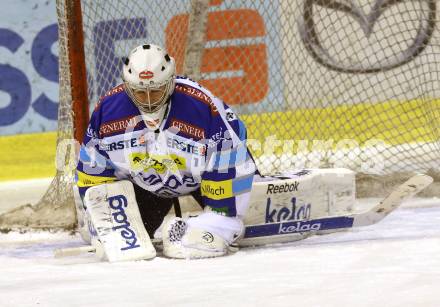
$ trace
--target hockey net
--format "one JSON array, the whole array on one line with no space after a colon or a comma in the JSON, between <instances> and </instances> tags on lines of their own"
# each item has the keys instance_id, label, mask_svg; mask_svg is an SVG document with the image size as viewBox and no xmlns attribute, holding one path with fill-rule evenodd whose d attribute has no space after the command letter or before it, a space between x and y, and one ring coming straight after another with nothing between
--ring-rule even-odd
<instances>
[{"instance_id":1,"label":"hockey net","mask_svg":"<svg viewBox=\"0 0 440 307\"><path fill-rule=\"evenodd\" d=\"M81 0L81 20L72 20L70 7L79 1L58 0L60 79L60 92L58 142L64 150L57 151L58 172L51 186L37 206L20 208L0 218L2 228L22 225L34 227L69 227L75 224L72 191L75 146L65 146L74 136L74 129L84 134L84 124L77 123L81 116L74 112L72 92L75 88L72 79L79 78L71 72L81 63L72 62L69 53L80 45L69 36L69 30L82 31L83 37L87 95L83 99L91 111L101 95L120 82L122 60L134 46L147 42L163 45L176 60L178 73L191 76L229 104L247 124L248 144L262 173L271 173L291 169L321 167L345 167L357 171L358 196L375 195L414 172L428 173L438 178L440 166L440 51L436 1L322 0L209 0Z\"/></svg>"}]
</instances>

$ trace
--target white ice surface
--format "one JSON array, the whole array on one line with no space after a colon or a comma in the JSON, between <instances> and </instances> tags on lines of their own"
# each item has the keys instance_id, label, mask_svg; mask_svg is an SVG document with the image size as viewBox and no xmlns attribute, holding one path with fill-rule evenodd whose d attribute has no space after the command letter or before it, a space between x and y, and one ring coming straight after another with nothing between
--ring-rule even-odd
<instances>
[{"instance_id":1,"label":"white ice surface","mask_svg":"<svg viewBox=\"0 0 440 307\"><path fill-rule=\"evenodd\" d=\"M159 257L150 261L112 264L97 262L92 254L54 260L52 253L54 248L78 246L83 244L79 237L62 233L54 234L45 233L23 234L12 233L0 235L0 306L241 306L421 306L440 306L440 199L417 199L407 203L378 224L350 231L312 237L305 240L286 244L244 249L233 255L221 258L198 260L172 260Z\"/></svg>"},{"instance_id":2,"label":"white ice surface","mask_svg":"<svg viewBox=\"0 0 440 307\"><path fill-rule=\"evenodd\" d=\"M8 211L19 206L27 204L36 204L41 198L47 190L53 178L40 178L38 179L33 179L12 181L0 182L0 195L2 196L0 199L0 214Z\"/></svg>"}]
</instances>

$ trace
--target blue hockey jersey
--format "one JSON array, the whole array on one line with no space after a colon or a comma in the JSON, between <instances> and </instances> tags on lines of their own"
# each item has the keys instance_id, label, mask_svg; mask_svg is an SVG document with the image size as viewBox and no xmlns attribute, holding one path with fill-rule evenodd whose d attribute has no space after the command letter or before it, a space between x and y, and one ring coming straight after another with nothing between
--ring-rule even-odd
<instances>
[{"instance_id":1,"label":"blue hockey jersey","mask_svg":"<svg viewBox=\"0 0 440 307\"><path fill-rule=\"evenodd\" d=\"M256 168L246 146L246 130L244 125L231 109L209 91L197 83L186 78L177 77L174 91L170 98L167 111L159 129L152 131L139 110L126 93L122 84L109 91L100 101L92 114L85 138L81 147L79 163L77 169L77 184L82 195L87 189L92 186L124 179L129 180L140 187L162 197L175 197L187 194L201 188L202 202L214 211L227 216L243 216L248 205L253 178Z\"/></svg>"}]
</instances>

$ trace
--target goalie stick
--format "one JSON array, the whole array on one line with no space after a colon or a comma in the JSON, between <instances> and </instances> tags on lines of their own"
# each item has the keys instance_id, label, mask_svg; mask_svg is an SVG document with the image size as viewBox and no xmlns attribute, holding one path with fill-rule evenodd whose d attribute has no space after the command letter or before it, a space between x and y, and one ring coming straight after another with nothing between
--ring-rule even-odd
<instances>
[{"instance_id":1,"label":"goalie stick","mask_svg":"<svg viewBox=\"0 0 440 307\"><path fill-rule=\"evenodd\" d=\"M276 236L281 235L293 235L297 234L302 236L306 233L310 232L314 232L318 233L322 231L329 233L343 229L361 226L366 226L374 224L381 220L394 210L399 207L402 202L408 199L421 191L434 181L429 175L419 174L412 177L396 188L385 198L378 204L368 211L347 215L324 217L308 220L302 220L246 226L244 236L244 240L251 238Z\"/></svg>"},{"instance_id":2,"label":"goalie stick","mask_svg":"<svg viewBox=\"0 0 440 307\"><path fill-rule=\"evenodd\" d=\"M96 248L95 247L91 245L87 245L87 246L76 247L59 249L55 249L54 252L54 257L57 258L79 255L83 253L94 252L92 253L96 252Z\"/></svg>"},{"instance_id":3,"label":"goalie stick","mask_svg":"<svg viewBox=\"0 0 440 307\"><path fill-rule=\"evenodd\" d=\"M329 233L343 229L347 229L360 226L366 226L374 224L381 220L394 210L399 207L401 203L418 193L432 183L433 179L429 175L420 174L412 177L396 188L385 198L378 204L371 209L367 211L355 214L334 216L332 217L325 217L309 220L303 220L246 226L243 241L250 240L254 238L287 235L292 236L297 235L303 237L305 233L313 232L318 233L322 231ZM60 249L55 250L55 256L60 257L73 256L82 253L95 252L95 247L91 246ZM157 244L157 239L153 240Z\"/></svg>"}]
</instances>

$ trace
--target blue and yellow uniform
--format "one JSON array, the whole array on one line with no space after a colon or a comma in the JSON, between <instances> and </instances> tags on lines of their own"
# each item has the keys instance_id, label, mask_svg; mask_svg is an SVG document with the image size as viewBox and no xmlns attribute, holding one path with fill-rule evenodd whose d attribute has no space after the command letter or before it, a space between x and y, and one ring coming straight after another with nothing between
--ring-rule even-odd
<instances>
[{"instance_id":1,"label":"blue and yellow uniform","mask_svg":"<svg viewBox=\"0 0 440 307\"><path fill-rule=\"evenodd\" d=\"M175 87L169 101L165 116L158 129L153 131L139 110L126 93L123 84L114 88L103 97L93 112L80 152L80 159L77 169L77 185L82 196L90 186L126 179L141 188L163 198L172 198L190 193L200 188L203 204L212 210L226 216L243 216L247 208L255 169L255 164L246 147L246 129L242 122L229 107L209 91L193 81L186 78L176 77Z\"/></svg>"}]
</instances>

